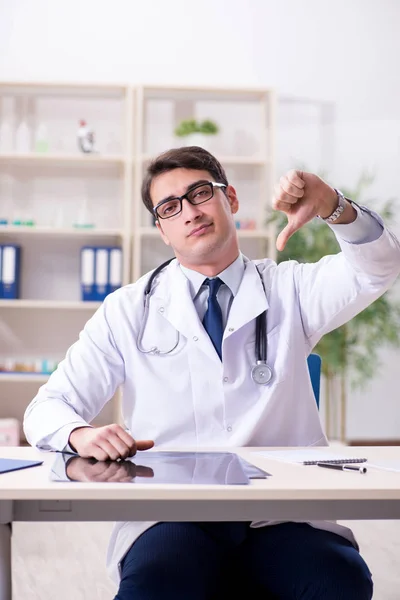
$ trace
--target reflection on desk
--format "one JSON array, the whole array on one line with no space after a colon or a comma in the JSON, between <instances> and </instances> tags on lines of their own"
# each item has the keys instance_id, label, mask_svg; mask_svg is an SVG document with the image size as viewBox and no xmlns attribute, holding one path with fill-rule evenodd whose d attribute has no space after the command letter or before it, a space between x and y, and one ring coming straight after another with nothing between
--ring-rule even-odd
<instances>
[{"instance_id":1,"label":"reflection on desk","mask_svg":"<svg viewBox=\"0 0 400 600\"><path fill-rule=\"evenodd\" d=\"M51 470L51 480L58 481L130 483L174 484L243 485L249 484L251 477L266 478L269 474L248 463L233 453L221 452L163 452L147 451L139 454L129 459L118 461L99 461L63 453L58 454L55 462Z\"/></svg>"}]
</instances>

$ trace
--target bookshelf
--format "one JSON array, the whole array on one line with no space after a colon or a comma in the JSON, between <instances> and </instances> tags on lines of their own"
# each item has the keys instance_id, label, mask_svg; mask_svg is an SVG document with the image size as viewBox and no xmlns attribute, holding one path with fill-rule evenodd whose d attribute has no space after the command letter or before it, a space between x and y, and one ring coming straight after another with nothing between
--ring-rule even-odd
<instances>
[{"instance_id":1,"label":"bookshelf","mask_svg":"<svg viewBox=\"0 0 400 600\"><path fill-rule=\"evenodd\" d=\"M209 149L225 167L229 179L238 191L243 221L252 221L252 229L237 229L243 252L251 258L274 255L273 230L265 225L267 208L273 193L275 156L275 96L272 90L260 90L167 86L99 85L54 83L0 82L0 126L8 118L13 144L6 148L0 139L0 220L8 212L9 222L35 220L35 225L0 225L0 244L15 243L22 246L21 291L19 300L0 300L0 325L6 333L0 353L0 359L45 358L60 360L100 303L81 301L79 277L80 247L87 245L121 245L123 254L123 285L130 283L171 256L171 249L164 245L141 201L140 186L146 165L154 156L168 148L185 145L185 140L174 136L174 129L181 119L190 117L215 119L220 126L220 133L209 140ZM0 417L16 417L21 421L26 406L49 376L33 373L0 373ZM96 134L96 154L83 154L78 148L76 135L79 119L85 119ZM100 424L119 420L121 393L119 392L95 421ZM17 145L21 122L26 122L30 133L29 147ZM47 134L45 149L37 143L44 128ZM82 226L82 213L91 226Z\"/></svg>"},{"instance_id":2,"label":"bookshelf","mask_svg":"<svg viewBox=\"0 0 400 600\"><path fill-rule=\"evenodd\" d=\"M273 196L275 154L275 93L270 89L238 89L195 87L142 86L136 89L135 157L134 161L132 235L133 240L131 268L132 280L136 279L171 256L171 250L162 243L152 222L151 216L141 203L140 192L141 183L145 168L150 159L167 148L185 145L185 140L174 136L174 129L183 118L214 119L218 123L220 131L217 136L210 136L206 146L218 159L225 168L229 180L236 187L241 205L239 212L243 221L252 221L254 228L237 230L243 251L251 258L263 256L275 256L272 227L266 227L266 207Z\"/></svg>"}]
</instances>

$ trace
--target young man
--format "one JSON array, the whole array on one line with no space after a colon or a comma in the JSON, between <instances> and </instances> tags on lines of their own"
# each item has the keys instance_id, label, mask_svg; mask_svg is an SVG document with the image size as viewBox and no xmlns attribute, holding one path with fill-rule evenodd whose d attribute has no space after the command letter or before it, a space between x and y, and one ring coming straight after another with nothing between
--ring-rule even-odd
<instances>
[{"instance_id":1,"label":"young man","mask_svg":"<svg viewBox=\"0 0 400 600\"><path fill-rule=\"evenodd\" d=\"M353 205L316 175L291 170L277 185L274 207L287 213L288 224L277 240L278 250L283 248L289 236L317 215L327 220L337 236L342 252L313 264L282 263L278 266L270 259L251 262L240 253L234 219L239 207L237 195L218 160L200 147L173 149L156 158L149 168L142 187L143 202L155 218L162 240L173 248L176 259L154 279L147 311L144 307L144 294L150 274L108 296L47 383L42 387L26 411L24 426L28 441L39 448L62 450L68 445L81 456L102 460L131 456L137 451L157 447L301 446L326 445L308 373L307 358L315 344L326 333L352 318L388 289L400 271L400 245L376 214ZM228 587L231 574L240 572L247 592L256 583L262 597L317 599L368 600L372 595L372 578L350 530L330 522L278 523L264 522L248 523L117 523L110 545L108 561L115 577L121 579L117 600L143 599L206 600ZM255 320L262 312L267 311L268 363L273 373L262 373L269 382L263 386L251 372L256 361ZM116 424L92 429L89 424L120 385L124 385L123 406L124 429Z\"/></svg>"}]
</instances>

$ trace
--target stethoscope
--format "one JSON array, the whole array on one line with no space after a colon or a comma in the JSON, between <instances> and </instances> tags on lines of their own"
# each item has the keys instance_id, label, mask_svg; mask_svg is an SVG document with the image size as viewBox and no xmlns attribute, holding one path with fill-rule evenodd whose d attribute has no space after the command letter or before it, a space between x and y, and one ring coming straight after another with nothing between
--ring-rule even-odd
<instances>
[{"instance_id":1,"label":"stethoscope","mask_svg":"<svg viewBox=\"0 0 400 600\"><path fill-rule=\"evenodd\" d=\"M272 378L273 373L271 368L267 363L267 336L266 332L267 322L267 310L256 317L256 363L251 370L251 376L254 382L260 385L267 385ZM142 347L142 342L149 312L149 306L152 287L154 281L158 275L174 258L172 258L162 264L153 271L148 281L144 291L144 313L137 341L137 347L140 352L144 354L165 355L172 353L177 347L179 343L180 335L178 331L176 333L176 339L173 347L168 350L161 351L156 345L147 350ZM265 293L265 287L263 278L257 269L258 273Z\"/></svg>"}]
</instances>

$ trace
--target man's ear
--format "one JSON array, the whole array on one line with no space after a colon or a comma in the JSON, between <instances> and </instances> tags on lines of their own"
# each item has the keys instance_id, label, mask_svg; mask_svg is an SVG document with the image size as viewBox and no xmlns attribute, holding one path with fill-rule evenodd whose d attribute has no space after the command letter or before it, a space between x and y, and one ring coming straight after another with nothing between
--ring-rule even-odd
<instances>
[{"instance_id":1,"label":"man's ear","mask_svg":"<svg viewBox=\"0 0 400 600\"><path fill-rule=\"evenodd\" d=\"M164 242L167 246L170 246L170 243L167 237L163 231L160 223L158 219L157 221L156 219L155 224Z\"/></svg>"},{"instance_id":2,"label":"man's ear","mask_svg":"<svg viewBox=\"0 0 400 600\"><path fill-rule=\"evenodd\" d=\"M230 205L232 214L234 214L238 212L239 206L239 202L235 188L231 185L228 185L226 189L225 190L225 194L227 198Z\"/></svg>"}]
</instances>

